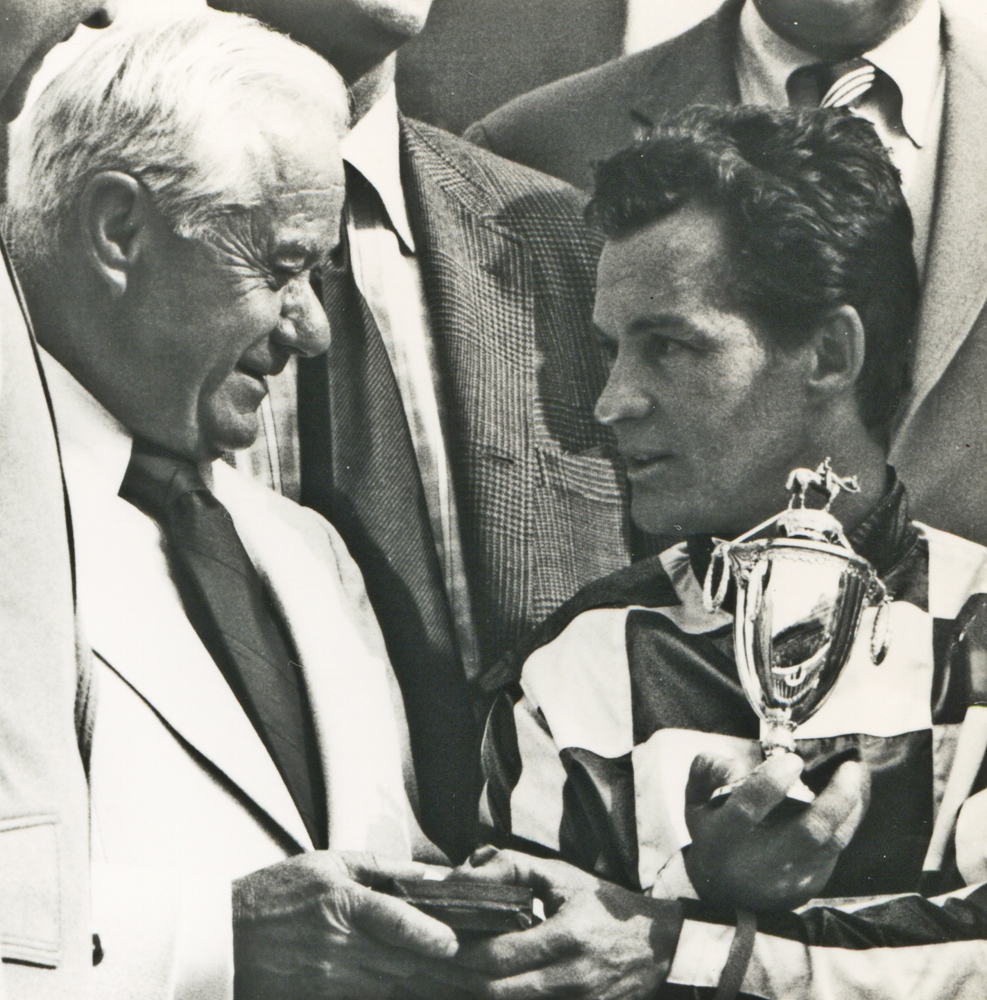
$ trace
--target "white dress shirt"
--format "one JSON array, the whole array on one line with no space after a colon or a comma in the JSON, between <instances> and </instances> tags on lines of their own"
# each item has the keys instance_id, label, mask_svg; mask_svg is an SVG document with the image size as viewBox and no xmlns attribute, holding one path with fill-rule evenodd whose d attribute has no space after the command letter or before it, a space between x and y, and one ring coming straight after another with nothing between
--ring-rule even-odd
<instances>
[{"instance_id":1,"label":"white dress shirt","mask_svg":"<svg viewBox=\"0 0 987 1000\"><path fill-rule=\"evenodd\" d=\"M394 372L410 432L463 663L468 679L476 680L480 668L449 461L442 426L442 385L434 350L429 313L400 174L400 136L396 96L393 84L351 131L342 144L344 160L367 180L380 199L348 199L345 216L354 278L378 326Z\"/></svg>"},{"instance_id":2,"label":"white dress shirt","mask_svg":"<svg viewBox=\"0 0 987 1000\"><path fill-rule=\"evenodd\" d=\"M935 191L935 180L944 97L945 76L941 45L941 12L938 0L925 0L910 22L872 50L861 54L895 81L902 95L901 121L891 121L870 91L851 106L854 113L871 121L901 174L903 190L915 223L914 250L921 275L924 269ZM747 2L742 9L736 67L742 103L788 106L787 83L790 74L800 67L819 62L819 57L788 43L765 23L753 2Z\"/></svg>"}]
</instances>

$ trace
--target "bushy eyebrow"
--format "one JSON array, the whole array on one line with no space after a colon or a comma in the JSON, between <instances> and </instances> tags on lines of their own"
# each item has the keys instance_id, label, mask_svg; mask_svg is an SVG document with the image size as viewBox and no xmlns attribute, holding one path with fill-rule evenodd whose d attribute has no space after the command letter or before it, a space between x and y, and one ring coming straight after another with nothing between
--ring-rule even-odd
<instances>
[{"instance_id":1,"label":"bushy eyebrow","mask_svg":"<svg viewBox=\"0 0 987 1000\"><path fill-rule=\"evenodd\" d=\"M638 317L634 320L626 331L628 335L645 335L651 333L660 333L664 330L672 330L704 343L710 340L708 332L681 314L673 313L657 313ZM615 341L617 337L604 330L594 322L591 327L595 337L604 341Z\"/></svg>"}]
</instances>

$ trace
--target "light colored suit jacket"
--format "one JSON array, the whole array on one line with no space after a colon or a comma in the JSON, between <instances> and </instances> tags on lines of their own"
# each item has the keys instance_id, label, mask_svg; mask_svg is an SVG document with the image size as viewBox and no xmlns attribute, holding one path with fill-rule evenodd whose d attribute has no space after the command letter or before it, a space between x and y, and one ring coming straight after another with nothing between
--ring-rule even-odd
<instances>
[{"instance_id":1,"label":"light colored suit jacket","mask_svg":"<svg viewBox=\"0 0 987 1000\"><path fill-rule=\"evenodd\" d=\"M95 991L100 998L228 1000L232 992L231 880L313 847L306 828L280 775L256 731L190 623L169 572L163 536L156 522L117 495L130 455L130 437L55 363L49 366L58 415L64 417L65 467L75 524L80 617L92 655L97 699L91 758L94 924L106 956L96 970ZM330 849L371 851L408 859L419 837L403 776L407 740L399 695L357 570L335 532L321 517L217 464L214 488L283 617L301 665L325 778Z\"/></svg>"},{"instance_id":2,"label":"light colored suit jacket","mask_svg":"<svg viewBox=\"0 0 987 1000\"><path fill-rule=\"evenodd\" d=\"M72 583L63 488L53 426L25 317L8 274L0 260L0 613L0 950L5 961L0 972L0 995L19 1000L80 1000L88 995L88 974L92 967L92 943L89 917L88 810L86 778L76 733L76 711L83 720L88 694L88 679L77 670Z\"/></svg>"},{"instance_id":3,"label":"light colored suit jacket","mask_svg":"<svg viewBox=\"0 0 987 1000\"><path fill-rule=\"evenodd\" d=\"M955 14L944 4L943 33L946 87L935 202L917 330L912 389L894 434L892 460L909 489L913 513L923 522L984 544L987 539L987 260L987 36L978 26ZM663 44L541 88L512 101L473 127L466 135L483 146L586 188L592 186L592 161L608 157L632 142L636 130L692 103L735 104L741 99L734 66L741 0L729 0L716 13L691 30Z\"/></svg>"}]
</instances>

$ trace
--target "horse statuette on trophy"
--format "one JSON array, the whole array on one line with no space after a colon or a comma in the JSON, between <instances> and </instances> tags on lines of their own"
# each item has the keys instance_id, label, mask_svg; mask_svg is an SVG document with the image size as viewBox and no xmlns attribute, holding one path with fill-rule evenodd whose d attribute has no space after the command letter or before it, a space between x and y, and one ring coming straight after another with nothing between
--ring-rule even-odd
<instances>
[{"instance_id":1,"label":"horse statuette on trophy","mask_svg":"<svg viewBox=\"0 0 987 1000\"><path fill-rule=\"evenodd\" d=\"M794 731L819 710L831 693L852 651L865 609L876 608L870 642L870 656L876 665L884 659L889 639L889 597L872 564L854 551L831 508L842 493L860 489L856 478L835 475L829 457L815 470L795 469L789 475L786 487L791 495L787 509L733 541L717 543L705 580L704 595L707 611L717 610L725 599L732 579L736 588L734 646L739 675L745 694L761 721L761 745L765 755L795 751ZM828 498L821 509L806 507L806 495L813 490ZM811 802L812 793L804 785L789 792L789 797Z\"/></svg>"}]
</instances>

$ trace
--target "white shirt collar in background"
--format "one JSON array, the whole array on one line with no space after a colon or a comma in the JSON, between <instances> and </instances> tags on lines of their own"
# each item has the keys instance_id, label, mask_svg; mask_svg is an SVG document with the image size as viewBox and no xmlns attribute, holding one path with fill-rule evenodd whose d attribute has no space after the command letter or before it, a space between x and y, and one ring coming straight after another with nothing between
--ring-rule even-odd
<instances>
[{"instance_id":1,"label":"white shirt collar in background","mask_svg":"<svg viewBox=\"0 0 987 1000\"><path fill-rule=\"evenodd\" d=\"M343 159L359 171L377 192L383 203L391 225L400 238L406 252L415 253L415 246L401 180L400 165L400 133L398 108L395 88L393 84L353 128L342 142Z\"/></svg>"}]
</instances>

